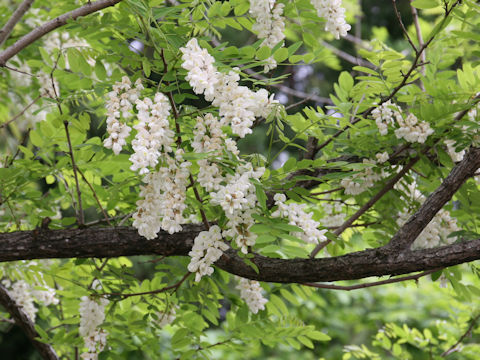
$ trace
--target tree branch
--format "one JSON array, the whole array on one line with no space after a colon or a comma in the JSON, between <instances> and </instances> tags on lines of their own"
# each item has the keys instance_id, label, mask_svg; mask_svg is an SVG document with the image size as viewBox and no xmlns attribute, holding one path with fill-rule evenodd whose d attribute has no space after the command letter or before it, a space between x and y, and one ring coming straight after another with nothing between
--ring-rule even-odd
<instances>
[{"instance_id":1,"label":"tree branch","mask_svg":"<svg viewBox=\"0 0 480 360\"><path fill-rule=\"evenodd\" d=\"M411 216L407 222L403 225L387 246L391 251L396 252L409 248L417 237L433 218L442 207L451 199L453 195L468 178L474 175L476 171L480 166L480 148L471 148L467 153L462 161L457 164L443 182L426 200L415 214Z\"/></svg>"},{"instance_id":2,"label":"tree branch","mask_svg":"<svg viewBox=\"0 0 480 360\"><path fill-rule=\"evenodd\" d=\"M34 324L31 320L26 314L21 307L18 306L15 301L11 296L8 291L4 286L0 284L0 303L5 309L12 317L17 325L21 328L32 343L39 352L43 359L48 360L59 360L53 348L48 344L43 343L35 340L39 335L35 329Z\"/></svg>"},{"instance_id":3,"label":"tree branch","mask_svg":"<svg viewBox=\"0 0 480 360\"><path fill-rule=\"evenodd\" d=\"M34 0L24 0L20 5L15 11L5 25L0 31L0 46L7 40L14 27L21 19L31 6Z\"/></svg>"},{"instance_id":4,"label":"tree branch","mask_svg":"<svg viewBox=\"0 0 480 360\"><path fill-rule=\"evenodd\" d=\"M75 20L80 17L85 16L108 7L113 6L123 0L100 0L93 3L89 2L83 6L74 10L57 17L54 19L36 28L9 47L4 51L0 53L0 67L5 66L6 62L25 48L46 34L66 24L70 20Z\"/></svg>"}]
</instances>

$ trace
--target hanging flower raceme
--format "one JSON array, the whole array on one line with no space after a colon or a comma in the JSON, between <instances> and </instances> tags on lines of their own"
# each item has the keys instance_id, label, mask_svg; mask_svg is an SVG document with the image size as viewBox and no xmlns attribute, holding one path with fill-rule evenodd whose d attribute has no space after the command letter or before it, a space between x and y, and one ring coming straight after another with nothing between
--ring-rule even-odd
<instances>
[{"instance_id":1,"label":"hanging flower raceme","mask_svg":"<svg viewBox=\"0 0 480 360\"><path fill-rule=\"evenodd\" d=\"M221 230L217 225L212 225L208 231L202 231L194 240L194 244L191 251L189 253L191 260L188 266L188 270L193 273L196 273L195 281L199 282L204 275L212 275L214 269L210 266L221 257L224 251L228 250L229 246L224 242L223 242Z\"/></svg>"},{"instance_id":2,"label":"hanging flower raceme","mask_svg":"<svg viewBox=\"0 0 480 360\"><path fill-rule=\"evenodd\" d=\"M285 36L284 34L285 24L283 14L284 4L275 2L275 0L250 0L250 8L249 12L256 20L252 27L253 31L258 32L258 39L264 39L261 46L268 46L271 50L280 42L284 40ZM264 72L267 72L277 67L277 63L272 56L267 61L267 63L264 68Z\"/></svg>"},{"instance_id":3,"label":"hanging flower raceme","mask_svg":"<svg viewBox=\"0 0 480 360\"><path fill-rule=\"evenodd\" d=\"M246 303L252 313L256 314L260 310L265 310L265 304L269 301L263 297L262 293L262 289L259 282L243 278L239 278L239 283L236 287L236 289L240 290L240 296Z\"/></svg>"},{"instance_id":4,"label":"hanging flower raceme","mask_svg":"<svg viewBox=\"0 0 480 360\"><path fill-rule=\"evenodd\" d=\"M170 129L169 124L168 117L170 113L170 105L166 96L161 93L156 93L153 102L149 97L142 100L136 100L136 108L138 111L138 122L134 127L137 132L136 136L132 143L134 154L131 155L130 160L132 163L131 170L135 171L138 170L141 175L149 172L148 167L154 168L158 163L158 159L162 152L167 153L172 151L171 145L174 141L174 132Z\"/></svg>"},{"instance_id":5,"label":"hanging flower raceme","mask_svg":"<svg viewBox=\"0 0 480 360\"><path fill-rule=\"evenodd\" d=\"M82 296L80 304L80 323L79 334L84 338L85 347L89 350L81 355L82 359L87 360L94 360L98 359L98 355L104 348L106 344L107 332L99 327L103 322L105 318L105 307L108 305L109 301L103 298L95 299L88 296Z\"/></svg>"},{"instance_id":6,"label":"hanging flower raceme","mask_svg":"<svg viewBox=\"0 0 480 360\"><path fill-rule=\"evenodd\" d=\"M186 198L186 190L188 183L190 162L183 160L183 149L177 149L175 160L167 155L165 158L166 166L161 167L157 172L147 174L143 180L146 185L141 187L140 195L143 199L137 201L137 210L132 216L134 220L133 226L138 229L139 234L148 239L152 239L157 237L157 233L162 229L172 234L182 230L181 224L185 224L186 220L183 216L183 212L186 208L185 200Z\"/></svg>"},{"instance_id":7,"label":"hanging flower raceme","mask_svg":"<svg viewBox=\"0 0 480 360\"><path fill-rule=\"evenodd\" d=\"M129 135L131 128L119 120L122 118L127 119L133 116L132 109L135 102L139 97L141 90L143 90L143 86L139 78L135 83L135 88L133 88L130 79L124 75L121 82L117 82L113 87L113 91L108 94L109 99L107 101L107 130L109 137L104 140L104 146L113 150L113 151L117 156L121 151L123 146L126 145L126 139Z\"/></svg>"},{"instance_id":8,"label":"hanging flower raceme","mask_svg":"<svg viewBox=\"0 0 480 360\"><path fill-rule=\"evenodd\" d=\"M204 94L206 100L211 101L213 105L219 107L219 114L221 118L221 126L231 126L233 133L243 138L246 135L252 133L251 127L257 117L267 117L278 105L278 101L273 99L273 93L270 97L266 90L262 89L255 92L244 86L239 86L240 77L238 73L239 69L235 69L226 74L219 72L213 64L214 58L204 49L199 46L197 40L194 38L187 43L185 47L180 49L183 53L182 60L183 60L182 67L188 71L187 77L186 77L196 94Z\"/></svg>"},{"instance_id":9,"label":"hanging flower raceme","mask_svg":"<svg viewBox=\"0 0 480 360\"><path fill-rule=\"evenodd\" d=\"M383 178L388 175L382 168L380 171L376 171L374 165L376 165L377 161L368 159L364 159L362 164L371 165L373 167L368 167L364 170L360 172L356 173L352 176L341 180L340 184L344 189L345 194L350 195L357 195L365 191ZM381 161L384 159L384 155L380 154Z\"/></svg>"},{"instance_id":10,"label":"hanging flower raceme","mask_svg":"<svg viewBox=\"0 0 480 360\"><path fill-rule=\"evenodd\" d=\"M341 0L311 0L312 5L317 11L318 16L324 18L326 21L325 27L325 31L332 33L336 39L346 36L351 27L345 20L345 10L342 6Z\"/></svg>"},{"instance_id":11,"label":"hanging flower raceme","mask_svg":"<svg viewBox=\"0 0 480 360\"><path fill-rule=\"evenodd\" d=\"M283 194L275 194L274 198L276 207L278 206L277 210L272 213L272 217L283 217L288 218L289 224L301 228L304 232L295 232L292 234L308 243L312 243L316 244L326 240L328 240L324 234L328 231L326 229L318 230L320 223L312 219L313 213L306 213L305 210L306 204L299 204L293 203L285 204L286 196Z\"/></svg>"},{"instance_id":12,"label":"hanging flower raceme","mask_svg":"<svg viewBox=\"0 0 480 360\"><path fill-rule=\"evenodd\" d=\"M390 126L396 128L394 132L396 137L399 139L404 139L408 142L412 143L416 142L421 143L425 142L429 135L433 134L433 130L427 122L419 122L416 116L410 113L406 116L403 115L401 108L394 104L389 100L372 111L372 116L375 120L378 128L381 135L387 135Z\"/></svg>"}]
</instances>

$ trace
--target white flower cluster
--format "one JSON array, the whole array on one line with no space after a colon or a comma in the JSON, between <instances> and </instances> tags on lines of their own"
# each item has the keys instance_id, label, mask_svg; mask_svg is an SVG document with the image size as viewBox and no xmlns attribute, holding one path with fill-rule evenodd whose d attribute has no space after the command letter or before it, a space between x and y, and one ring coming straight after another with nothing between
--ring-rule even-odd
<instances>
[{"instance_id":1,"label":"white flower cluster","mask_svg":"<svg viewBox=\"0 0 480 360\"><path fill-rule=\"evenodd\" d=\"M222 240L221 228L213 224L208 231L202 231L194 240L194 244L191 251L189 253L191 260L188 266L188 270L193 273L196 273L195 281L198 282L205 275L211 275L214 270L211 265L221 257L224 251L228 250L229 246Z\"/></svg>"},{"instance_id":2,"label":"white flower cluster","mask_svg":"<svg viewBox=\"0 0 480 360\"><path fill-rule=\"evenodd\" d=\"M346 36L348 31L352 28L350 25L346 23L345 16L345 10L342 6L342 0L311 0L312 5L317 11L318 17L323 17L326 21L325 27L325 31L332 33L336 39Z\"/></svg>"},{"instance_id":3,"label":"white flower cluster","mask_svg":"<svg viewBox=\"0 0 480 360\"><path fill-rule=\"evenodd\" d=\"M198 161L199 171L197 178L200 185L208 191L218 191L220 188L220 184L224 179L219 166L210 160L221 155L225 147L235 155L239 154L235 141L231 139L226 139L226 135L222 132L220 121L210 113L202 117L197 117L197 122L194 129L194 140L192 146L196 153L208 153L211 155L209 159L202 159Z\"/></svg>"},{"instance_id":4,"label":"white flower cluster","mask_svg":"<svg viewBox=\"0 0 480 360\"><path fill-rule=\"evenodd\" d=\"M270 97L265 88L255 92L244 86L238 84L240 77L237 71L231 71L227 74L219 72L213 64L215 59L205 50L201 48L195 38L192 38L185 47L180 49L183 53L182 58L183 62L182 67L188 71L187 79L196 94L204 94L206 100L211 101L213 105L219 107L219 114L221 118L221 126L230 125L232 129L233 133L243 138L247 134L252 133L251 127L256 117L267 117L279 101L273 100L273 93Z\"/></svg>"},{"instance_id":5,"label":"white flower cluster","mask_svg":"<svg viewBox=\"0 0 480 360\"><path fill-rule=\"evenodd\" d=\"M56 297L55 289L48 287L45 283L38 285L46 290L35 289L35 287L22 280L17 281L12 284L10 280L6 279L1 282L8 290L10 295L15 301L16 305L21 308L32 322L35 322L36 314L38 310L33 303L38 302L45 306L48 306L52 304L56 305L59 301Z\"/></svg>"},{"instance_id":6,"label":"white flower cluster","mask_svg":"<svg viewBox=\"0 0 480 360\"><path fill-rule=\"evenodd\" d=\"M459 231L460 229L455 218L451 217L449 211L441 209L419 235L413 244L413 248L430 248L444 244L447 245L456 241L456 237L447 237L453 232ZM405 209L398 214L397 225L401 226L407 222L411 215L408 211L408 209Z\"/></svg>"},{"instance_id":7,"label":"white flower cluster","mask_svg":"<svg viewBox=\"0 0 480 360\"><path fill-rule=\"evenodd\" d=\"M351 177L342 179L340 183L341 186L345 188L344 193L348 195L357 195L363 192L374 185L378 181L387 176L383 169L379 172L374 172L374 166L367 168L364 170L355 174ZM374 160L364 159L363 162L365 164L370 164L375 165L377 162Z\"/></svg>"},{"instance_id":8,"label":"white flower cluster","mask_svg":"<svg viewBox=\"0 0 480 360\"><path fill-rule=\"evenodd\" d=\"M139 173L142 175L150 171L148 167L154 168L158 163L158 159L162 151L165 153L172 151L171 145L174 141L174 132L170 129L169 125L168 117L170 113L170 105L166 96L161 93L156 93L153 101L149 98L136 100L136 108L138 111L138 122L133 128L138 131L135 138L132 142L134 153L129 157L132 163L131 170L135 171L140 169Z\"/></svg>"},{"instance_id":9,"label":"white flower cluster","mask_svg":"<svg viewBox=\"0 0 480 360\"><path fill-rule=\"evenodd\" d=\"M250 180L252 178L257 180L261 178L265 170L264 168L253 169L251 163L247 163L236 168L236 175L227 174L225 181L227 185L220 185L218 192L211 192L211 204L216 205L220 205L224 211L228 219L227 226L228 230L223 231L223 237L230 237L235 240L236 244L245 255L248 251L248 246L254 246L257 236L255 233L248 231L254 223L253 215L257 200L255 187Z\"/></svg>"},{"instance_id":10,"label":"white flower cluster","mask_svg":"<svg viewBox=\"0 0 480 360\"><path fill-rule=\"evenodd\" d=\"M388 125L394 126L395 122L399 127L395 130L395 136L399 139L403 138L408 142L414 143L412 142L424 143L429 135L433 134L433 130L427 122L419 122L416 116L410 113L405 117L402 114L402 110L395 104L394 104L389 100L372 111L372 116L375 120L378 128L381 135L386 135L388 132Z\"/></svg>"},{"instance_id":11,"label":"white flower cluster","mask_svg":"<svg viewBox=\"0 0 480 360\"><path fill-rule=\"evenodd\" d=\"M126 145L126 139L129 135L131 128L120 121L121 118L128 119L133 115L131 111L135 102L139 97L141 90L143 90L143 86L140 79L135 82L135 86L133 88L130 80L127 76L123 76L121 82L117 82L113 87L113 91L108 94L109 99L107 101L107 132L109 133L109 137L103 141L106 148L111 148L117 156L121 151L123 146Z\"/></svg>"},{"instance_id":12,"label":"white flower cluster","mask_svg":"<svg viewBox=\"0 0 480 360\"><path fill-rule=\"evenodd\" d=\"M104 349L106 342L107 332L100 328L99 327L103 322L105 318L105 308L109 302L107 299L102 298L94 299L88 296L83 296L81 299L79 312L80 314L80 321L79 334L84 338L85 347L89 350L82 354L81 358L85 360L98 360L98 354Z\"/></svg>"},{"instance_id":13,"label":"white flower cluster","mask_svg":"<svg viewBox=\"0 0 480 360\"><path fill-rule=\"evenodd\" d=\"M415 248L430 248L444 244L450 244L456 241L456 237L447 237L453 232L460 231L456 219L451 216L449 211L441 209L424 229L416 239L412 247ZM416 182L414 182L408 186L402 185L396 185L396 188L406 193L410 200L414 200L422 204L426 198L417 188ZM411 215L409 209L406 208L398 214L397 225L401 226L407 222Z\"/></svg>"},{"instance_id":14,"label":"white flower cluster","mask_svg":"<svg viewBox=\"0 0 480 360\"><path fill-rule=\"evenodd\" d=\"M175 306L171 306L169 310L165 312L166 311L161 311L157 313L158 320L156 322L159 327L163 327L172 323L176 318L176 310Z\"/></svg>"},{"instance_id":15,"label":"white flower cluster","mask_svg":"<svg viewBox=\"0 0 480 360\"><path fill-rule=\"evenodd\" d=\"M318 230L319 222L312 219L313 213L309 213L305 212L306 204L299 204L293 203L285 204L286 196L283 194L278 193L274 195L275 204L279 208L271 214L274 217L285 217L289 219L289 224L296 226L302 229L303 233L299 232L295 232L292 234L308 243L312 243L316 244L326 240L328 240L324 234L328 231L326 229Z\"/></svg>"},{"instance_id":16,"label":"white flower cluster","mask_svg":"<svg viewBox=\"0 0 480 360\"><path fill-rule=\"evenodd\" d=\"M283 14L284 4L275 2L275 0L250 0L250 8L249 13L255 18L256 22L252 25L252 30L258 32L258 37L265 40L262 43L263 46L267 46L271 49L285 38L284 32L285 30L285 26ZM277 64L274 58L270 57L267 61L267 63L264 68L264 73L276 68Z\"/></svg>"},{"instance_id":17,"label":"white flower cluster","mask_svg":"<svg viewBox=\"0 0 480 360\"><path fill-rule=\"evenodd\" d=\"M240 294L241 298L245 301L251 312L255 314L260 310L265 310L265 304L269 301L262 296L262 289L259 282L243 278L239 278L239 283L236 287L236 289L240 290Z\"/></svg>"},{"instance_id":18,"label":"white flower cluster","mask_svg":"<svg viewBox=\"0 0 480 360\"><path fill-rule=\"evenodd\" d=\"M462 150L458 152L456 152L455 147L455 140L448 139L444 141L444 142L447 147L447 152L451 158L453 162L458 162L463 160L465 154L465 150Z\"/></svg>"},{"instance_id":19,"label":"white flower cluster","mask_svg":"<svg viewBox=\"0 0 480 360\"><path fill-rule=\"evenodd\" d=\"M337 202L328 202L323 205L323 209L326 215L322 220L323 226L328 227L336 227L341 225L344 223L346 215L343 211L343 207L341 203Z\"/></svg>"},{"instance_id":20,"label":"white flower cluster","mask_svg":"<svg viewBox=\"0 0 480 360\"><path fill-rule=\"evenodd\" d=\"M158 172L147 174L143 180L147 184L141 187L140 196L144 198L137 201L137 210L132 216L134 220L133 226L138 229L139 234L148 239L152 239L157 237L157 233L162 229L172 234L182 230L181 224L186 222L183 216L183 212L186 208L185 202L186 196L186 190L188 183L190 162L184 161L182 157L184 152L181 148L176 151L176 158L174 159L169 156L165 157L166 166L160 168Z\"/></svg>"}]
</instances>

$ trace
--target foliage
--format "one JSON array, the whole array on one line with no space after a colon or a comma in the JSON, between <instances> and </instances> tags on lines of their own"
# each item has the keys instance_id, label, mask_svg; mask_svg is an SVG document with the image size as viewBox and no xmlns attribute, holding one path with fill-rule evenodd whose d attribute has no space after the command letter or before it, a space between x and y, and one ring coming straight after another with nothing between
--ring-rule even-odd
<instances>
[{"instance_id":1,"label":"foliage","mask_svg":"<svg viewBox=\"0 0 480 360\"><path fill-rule=\"evenodd\" d=\"M361 15L374 13L376 4L366 8L355 1L344 1L346 24L340 9L333 18L321 10L331 2L301 0L258 3L257 9L284 10L276 18L275 42L263 40L261 13L254 14L248 0L210 1L125 0L67 22L6 58L2 58L22 37L49 20L88 4L76 1L52 2L37 0L16 25L0 52L0 119L0 222L1 242L16 231L26 235L42 250L52 244L37 242L57 230L111 227L122 237L122 226L133 226L153 243L158 234L184 234L190 250L136 257L93 258L71 253L52 251L33 261L18 249L18 261L1 263L2 286L35 326L38 341L52 346L59 358L140 359L250 358L301 359L477 359L480 353L477 325L480 315L476 299L480 292L479 270L474 263L448 267L480 258L477 249L456 262L444 264L439 257L421 264L408 282L371 288L365 274L342 258L346 273L325 280L347 280L337 285L280 279L258 283L266 273L258 259L334 258L372 248L391 249L408 257L408 250L478 242L479 211L478 168L466 170L480 143L478 93L480 87L479 40L480 6L472 0L414 0L410 6L393 2L379 8L393 20L398 37L388 33L392 26L370 18L362 28ZM217 260L224 264L239 258L250 281L241 282L237 272L214 266ZM458 186L437 202L438 189L463 170ZM412 239L396 238L416 220L429 217ZM0 0L1 23L5 24L19 4ZM0 298L4 309L5 333L13 320L20 322ZM191 224L200 224L202 232L188 239ZM350 292L336 291L357 284L368 288ZM412 272L391 270L377 275L395 276ZM293 271L308 274L308 265ZM379 252L378 262L389 256ZM386 283L405 279L385 278ZM115 247L116 236L108 246Z\"/></svg>"}]
</instances>

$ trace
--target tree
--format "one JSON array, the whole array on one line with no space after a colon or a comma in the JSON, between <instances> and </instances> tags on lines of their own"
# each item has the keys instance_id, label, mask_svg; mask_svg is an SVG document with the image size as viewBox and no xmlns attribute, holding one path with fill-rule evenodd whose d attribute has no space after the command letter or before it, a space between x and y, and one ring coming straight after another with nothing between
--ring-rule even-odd
<instances>
[{"instance_id":1,"label":"tree","mask_svg":"<svg viewBox=\"0 0 480 360\"><path fill-rule=\"evenodd\" d=\"M480 258L477 175L480 167L478 32L479 6L473 1L417 0L398 8L395 0L386 7L395 18L402 37L392 44L382 28L362 29L361 8L355 1L322 0L282 2L253 0L208 1L102 0L78 4L25 0L18 4L0 3L4 26L0 31L0 66L3 72L0 133L4 155L0 160L0 259L3 263L0 302L9 315L4 322L19 324L44 359L197 358L263 358L269 355L268 347L280 347L288 359L297 350L306 358L320 355L341 357L327 319L322 325L301 307L325 301L309 288L347 291L430 277L433 282L421 280L429 293L448 296L437 287L449 283L460 315L445 328L422 324L425 330L389 322L369 346L354 344L343 349L345 359L354 358L478 358L480 347L473 341L460 354L480 315L466 305L480 291L477 267L471 262ZM324 66L340 72L328 98L298 87L292 73ZM362 31L372 33L371 41L362 40ZM330 351L317 343L332 340ZM280 164L278 157L289 153L288 160ZM443 312L456 311L444 303Z\"/></svg>"}]
</instances>

